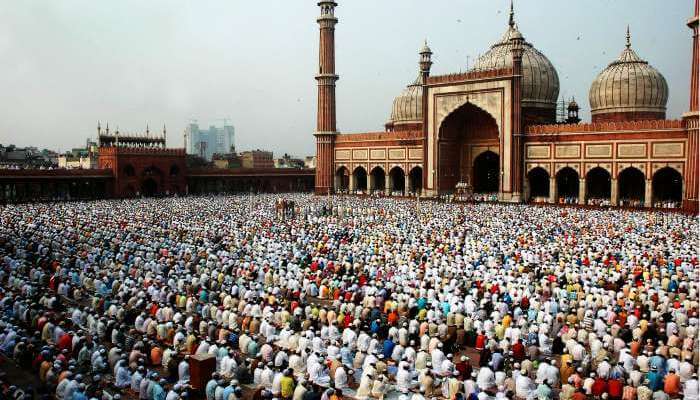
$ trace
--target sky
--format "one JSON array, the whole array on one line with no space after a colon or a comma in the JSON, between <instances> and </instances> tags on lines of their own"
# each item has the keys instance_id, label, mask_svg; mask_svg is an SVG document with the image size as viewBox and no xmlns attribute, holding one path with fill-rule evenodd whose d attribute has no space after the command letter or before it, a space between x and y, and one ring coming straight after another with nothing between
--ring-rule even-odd
<instances>
[{"instance_id":1,"label":"sky","mask_svg":"<svg viewBox=\"0 0 700 400\"><path fill-rule=\"evenodd\" d=\"M237 150L264 149L301 156L315 153L316 83L314 79L318 61L318 8L315 0L133 0L107 1L83 0L0 0L0 143L63 150L83 146L87 137L95 138L98 121L122 132L143 132L148 123L152 132L167 127L168 147L182 147L184 127L193 119L201 125L220 125L225 117L235 126ZM336 56L338 129L342 132L381 131L390 114L392 101L417 75L418 50L426 38L433 51L433 75L462 71L501 37L507 26L509 0L337 0ZM691 32L684 24L692 13L692 0L515 0L516 21L525 38L549 58L560 76L560 96L575 96L582 109L583 120L590 120L587 91L595 76L624 49L626 25L630 25L633 49L666 77L670 91L667 118L679 118L688 107L690 68Z\"/></svg>"}]
</instances>

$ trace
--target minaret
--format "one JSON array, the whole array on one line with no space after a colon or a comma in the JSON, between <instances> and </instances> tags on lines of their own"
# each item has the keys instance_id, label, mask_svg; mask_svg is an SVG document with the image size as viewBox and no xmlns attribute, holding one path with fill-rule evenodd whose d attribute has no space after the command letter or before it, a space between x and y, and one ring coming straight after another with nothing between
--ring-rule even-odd
<instances>
[{"instance_id":1,"label":"minaret","mask_svg":"<svg viewBox=\"0 0 700 400\"><path fill-rule=\"evenodd\" d=\"M512 2L511 4L510 26L514 31L511 36L512 73L513 77L511 86L512 92L511 102L512 104L511 124L512 134L512 143L510 185L512 192L512 196L511 200L520 202L521 198L524 177L523 170L523 161L522 114L521 94L522 86L522 59L524 51L524 39L518 30L513 20Z\"/></svg>"},{"instance_id":2,"label":"minaret","mask_svg":"<svg viewBox=\"0 0 700 400\"><path fill-rule=\"evenodd\" d=\"M428 89L427 85L431 67L433 65L431 58L433 54L425 39L423 48L419 51L420 57L419 64L423 88L422 89L422 114L423 118L422 127L422 131L424 139L424 144L428 144ZM428 165L428 152L427 145L423 145L423 166ZM427 174L423 172L421 188L427 188Z\"/></svg>"},{"instance_id":3,"label":"minaret","mask_svg":"<svg viewBox=\"0 0 700 400\"><path fill-rule=\"evenodd\" d=\"M580 109L577 103L574 98L573 96L567 107L567 116L566 123L569 124L577 124L581 121L579 117L579 111Z\"/></svg>"},{"instance_id":4,"label":"minaret","mask_svg":"<svg viewBox=\"0 0 700 400\"><path fill-rule=\"evenodd\" d=\"M691 82L690 105L689 110L692 112L698 112L699 101L700 101L698 92L700 73L699 67L700 57L700 52L698 40L699 10L699 1L695 0L694 16L689 19L687 25L693 31L692 44L691 76Z\"/></svg>"},{"instance_id":5,"label":"minaret","mask_svg":"<svg viewBox=\"0 0 700 400\"><path fill-rule=\"evenodd\" d=\"M318 87L317 126L315 135L317 144L316 156L317 160L316 168L315 189L315 194L326 194L333 191L334 161L334 144L337 133L336 122L336 108L335 87L338 77L335 73L335 47L334 38L335 26L338 21L333 14L337 3L331 0L322 0L317 3L322 13L317 19L320 29L319 58L319 70L316 78Z\"/></svg>"},{"instance_id":6,"label":"minaret","mask_svg":"<svg viewBox=\"0 0 700 400\"><path fill-rule=\"evenodd\" d=\"M420 58L419 65L420 69L423 79L424 83L427 82L427 79L429 76L432 64L431 57L433 53L429 47L426 39L422 48L420 51Z\"/></svg>"},{"instance_id":7,"label":"minaret","mask_svg":"<svg viewBox=\"0 0 700 400\"><path fill-rule=\"evenodd\" d=\"M700 189L700 161L699 157L700 145L700 128L699 123L700 115L698 106L699 98L698 90L699 82L699 76L700 50L698 40L699 10L699 1L695 0L694 12L694 16L688 20L687 25L692 31L692 50L689 112L684 114L685 125L688 133L687 152L688 156L685 177L684 209L697 213L699 209Z\"/></svg>"}]
</instances>

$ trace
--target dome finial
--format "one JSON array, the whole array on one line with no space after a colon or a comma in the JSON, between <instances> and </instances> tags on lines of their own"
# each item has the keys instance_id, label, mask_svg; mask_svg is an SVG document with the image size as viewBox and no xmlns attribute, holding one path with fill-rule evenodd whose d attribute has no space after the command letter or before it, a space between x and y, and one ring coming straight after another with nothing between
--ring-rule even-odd
<instances>
[{"instance_id":1,"label":"dome finial","mask_svg":"<svg viewBox=\"0 0 700 400\"><path fill-rule=\"evenodd\" d=\"M510 3L509 23L510 27L514 27L515 24L514 19L514 11L513 0L511 0Z\"/></svg>"},{"instance_id":2,"label":"dome finial","mask_svg":"<svg viewBox=\"0 0 700 400\"><path fill-rule=\"evenodd\" d=\"M629 49L631 46L631 40L630 29L629 25L627 25L626 34L626 47Z\"/></svg>"}]
</instances>

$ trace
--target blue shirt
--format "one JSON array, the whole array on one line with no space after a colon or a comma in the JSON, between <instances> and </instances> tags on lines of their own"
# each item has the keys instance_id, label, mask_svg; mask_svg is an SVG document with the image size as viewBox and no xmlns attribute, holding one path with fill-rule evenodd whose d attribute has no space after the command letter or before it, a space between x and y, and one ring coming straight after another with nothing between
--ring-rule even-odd
<instances>
[{"instance_id":1,"label":"blue shirt","mask_svg":"<svg viewBox=\"0 0 700 400\"><path fill-rule=\"evenodd\" d=\"M224 389L222 398L224 399L222 400L227 400L229 397L234 391L234 388L231 384Z\"/></svg>"},{"instance_id":2,"label":"blue shirt","mask_svg":"<svg viewBox=\"0 0 700 400\"><path fill-rule=\"evenodd\" d=\"M383 344L383 352L382 354L384 355L385 359L390 359L394 348L395 346L394 342L389 339L386 339Z\"/></svg>"},{"instance_id":3,"label":"blue shirt","mask_svg":"<svg viewBox=\"0 0 700 400\"><path fill-rule=\"evenodd\" d=\"M213 400L215 395L215 391L217 386L217 384L216 380L212 379L206 384L205 391L206 399L209 400Z\"/></svg>"},{"instance_id":4,"label":"blue shirt","mask_svg":"<svg viewBox=\"0 0 700 400\"><path fill-rule=\"evenodd\" d=\"M153 388L153 400L165 400L166 396L166 392L165 391L160 384L155 384Z\"/></svg>"},{"instance_id":5,"label":"blue shirt","mask_svg":"<svg viewBox=\"0 0 700 400\"><path fill-rule=\"evenodd\" d=\"M649 366L651 367L655 366L656 367L658 372L661 376L665 376L667 371L666 370L666 359L659 355L655 355L649 358Z\"/></svg>"}]
</instances>

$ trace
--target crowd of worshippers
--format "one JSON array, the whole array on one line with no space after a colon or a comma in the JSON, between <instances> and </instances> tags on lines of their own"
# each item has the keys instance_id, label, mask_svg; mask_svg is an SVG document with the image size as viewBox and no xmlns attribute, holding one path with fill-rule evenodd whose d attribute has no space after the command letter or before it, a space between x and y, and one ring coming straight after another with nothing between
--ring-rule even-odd
<instances>
[{"instance_id":1,"label":"crowd of worshippers","mask_svg":"<svg viewBox=\"0 0 700 400\"><path fill-rule=\"evenodd\" d=\"M692 216L661 212L601 210L497 204L447 204L439 202L338 196L332 198L289 194L297 210L282 221L276 218L275 195L221 196L12 205L0 207L0 370L19 369L35 378L33 387L20 387L0 377L0 395L15 399L54 398L61 400L171 400L197 398L212 400L357 400L610 399L698 399L698 221ZM194 390L190 381L190 358L205 354L215 357L216 369L202 390Z\"/></svg>"}]
</instances>

